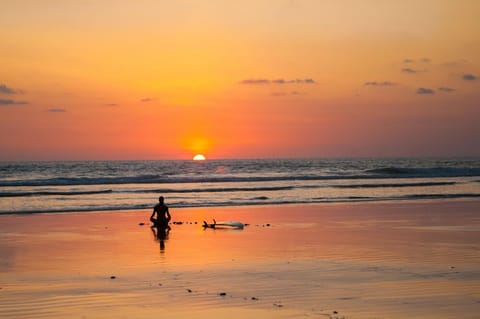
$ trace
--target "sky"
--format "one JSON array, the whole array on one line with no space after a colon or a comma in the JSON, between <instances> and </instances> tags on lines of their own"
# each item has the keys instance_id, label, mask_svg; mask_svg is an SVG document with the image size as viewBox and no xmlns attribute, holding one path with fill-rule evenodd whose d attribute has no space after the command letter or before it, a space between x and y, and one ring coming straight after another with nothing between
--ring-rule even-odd
<instances>
[{"instance_id":1,"label":"sky","mask_svg":"<svg viewBox=\"0 0 480 319\"><path fill-rule=\"evenodd\" d=\"M200 152L209 158L386 157L421 156L480 156L480 0L243 0L176 0L169 1L147 0L0 0L0 161L68 160L189 159Z\"/></svg>"}]
</instances>

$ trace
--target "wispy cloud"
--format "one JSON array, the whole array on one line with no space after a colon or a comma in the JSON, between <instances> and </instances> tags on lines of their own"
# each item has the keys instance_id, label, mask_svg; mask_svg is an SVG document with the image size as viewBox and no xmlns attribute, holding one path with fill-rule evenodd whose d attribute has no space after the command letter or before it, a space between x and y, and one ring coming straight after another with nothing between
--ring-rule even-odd
<instances>
[{"instance_id":1,"label":"wispy cloud","mask_svg":"<svg viewBox=\"0 0 480 319\"><path fill-rule=\"evenodd\" d=\"M62 108L51 108L47 110L47 112L54 113L65 113L66 111L66 109Z\"/></svg>"},{"instance_id":2,"label":"wispy cloud","mask_svg":"<svg viewBox=\"0 0 480 319\"><path fill-rule=\"evenodd\" d=\"M411 68L402 68L401 71L402 73L413 74L420 72L417 70L415 70Z\"/></svg>"},{"instance_id":3,"label":"wispy cloud","mask_svg":"<svg viewBox=\"0 0 480 319\"><path fill-rule=\"evenodd\" d=\"M0 84L0 93L7 94L20 94L23 92L20 90L16 90L12 88L7 86L4 84Z\"/></svg>"},{"instance_id":4,"label":"wispy cloud","mask_svg":"<svg viewBox=\"0 0 480 319\"><path fill-rule=\"evenodd\" d=\"M106 106L113 107L120 105L116 103L107 103L102 105Z\"/></svg>"},{"instance_id":5,"label":"wispy cloud","mask_svg":"<svg viewBox=\"0 0 480 319\"><path fill-rule=\"evenodd\" d=\"M156 99L152 98L146 97L147 98L143 98L139 101L144 102L151 102L155 100Z\"/></svg>"},{"instance_id":6,"label":"wispy cloud","mask_svg":"<svg viewBox=\"0 0 480 319\"><path fill-rule=\"evenodd\" d=\"M292 95L294 96L303 95L304 93L297 91L292 91L288 92L274 92L270 95L277 97L282 97Z\"/></svg>"},{"instance_id":7,"label":"wispy cloud","mask_svg":"<svg viewBox=\"0 0 480 319\"><path fill-rule=\"evenodd\" d=\"M473 81L477 80L478 77L472 74L464 74L463 77L464 80L469 81Z\"/></svg>"},{"instance_id":8,"label":"wispy cloud","mask_svg":"<svg viewBox=\"0 0 480 319\"><path fill-rule=\"evenodd\" d=\"M239 82L241 84L253 85L264 84L276 84L280 85L287 84L315 84L316 82L315 80L311 78L295 79L282 79L284 78L272 79L273 80L262 78L258 78L256 79L246 79Z\"/></svg>"},{"instance_id":9,"label":"wispy cloud","mask_svg":"<svg viewBox=\"0 0 480 319\"><path fill-rule=\"evenodd\" d=\"M456 91L456 89L448 87L440 87L439 86L438 91L445 92L452 92Z\"/></svg>"},{"instance_id":10,"label":"wispy cloud","mask_svg":"<svg viewBox=\"0 0 480 319\"><path fill-rule=\"evenodd\" d=\"M431 94L435 94L435 91L434 90L429 88L424 88L422 87L417 89L416 94L426 95Z\"/></svg>"},{"instance_id":11,"label":"wispy cloud","mask_svg":"<svg viewBox=\"0 0 480 319\"><path fill-rule=\"evenodd\" d=\"M429 58L422 58L418 60L416 60L409 58L407 58L403 60L403 63L416 63L417 61L423 63L429 63L433 61Z\"/></svg>"},{"instance_id":12,"label":"wispy cloud","mask_svg":"<svg viewBox=\"0 0 480 319\"><path fill-rule=\"evenodd\" d=\"M376 81L369 81L364 83L365 86L393 86L397 85L397 83L389 81L378 82Z\"/></svg>"},{"instance_id":13,"label":"wispy cloud","mask_svg":"<svg viewBox=\"0 0 480 319\"><path fill-rule=\"evenodd\" d=\"M239 82L242 84L269 84L270 82L270 80L266 79L246 79Z\"/></svg>"},{"instance_id":14,"label":"wispy cloud","mask_svg":"<svg viewBox=\"0 0 480 319\"><path fill-rule=\"evenodd\" d=\"M465 59L458 59L460 60L449 61L442 64L443 66L450 67L454 67L463 66L467 64L469 62Z\"/></svg>"},{"instance_id":15,"label":"wispy cloud","mask_svg":"<svg viewBox=\"0 0 480 319\"><path fill-rule=\"evenodd\" d=\"M30 103L27 101L17 101L10 99L0 99L0 105L8 105L6 106L15 105L25 105Z\"/></svg>"}]
</instances>

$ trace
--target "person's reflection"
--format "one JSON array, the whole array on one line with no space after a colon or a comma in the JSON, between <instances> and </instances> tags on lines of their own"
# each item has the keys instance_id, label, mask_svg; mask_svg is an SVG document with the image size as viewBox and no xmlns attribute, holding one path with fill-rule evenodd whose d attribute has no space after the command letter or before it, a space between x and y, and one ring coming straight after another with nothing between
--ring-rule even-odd
<instances>
[{"instance_id":1,"label":"person's reflection","mask_svg":"<svg viewBox=\"0 0 480 319\"><path fill-rule=\"evenodd\" d=\"M165 249L165 241L168 240L169 233L171 229L169 226L151 226L151 229L154 236L155 241L158 241L160 245L160 251L163 253Z\"/></svg>"}]
</instances>

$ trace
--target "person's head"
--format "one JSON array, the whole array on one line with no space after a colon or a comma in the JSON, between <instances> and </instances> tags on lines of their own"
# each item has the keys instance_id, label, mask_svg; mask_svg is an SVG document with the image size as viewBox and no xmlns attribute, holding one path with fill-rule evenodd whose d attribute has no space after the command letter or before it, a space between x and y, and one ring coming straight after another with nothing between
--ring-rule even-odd
<instances>
[{"instance_id":1,"label":"person's head","mask_svg":"<svg viewBox=\"0 0 480 319\"><path fill-rule=\"evenodd\" d=\"M164 202L164 197L162 196L159 197L159 201L162 205Z\"/></svg>"}]
</instances>

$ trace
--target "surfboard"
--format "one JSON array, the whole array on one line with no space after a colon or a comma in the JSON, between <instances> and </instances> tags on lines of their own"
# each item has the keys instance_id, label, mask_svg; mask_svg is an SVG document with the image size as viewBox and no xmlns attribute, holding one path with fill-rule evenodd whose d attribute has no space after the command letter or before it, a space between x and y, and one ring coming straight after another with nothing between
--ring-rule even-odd
<instances>
[{"instance_id":1,"label":"surfboard","mask_svg":"<svg viewBox=\"0 0 480 319\"><path fill-rule=\"evenodd\" d=\"M203 227L206 228L218 229L219 228L242 229L244 228L244 224L238 221L221 221L217 222L214 218L214 221L215 222L210 224L205 221L203 221Z\"/></svg>"}]
</instances>

